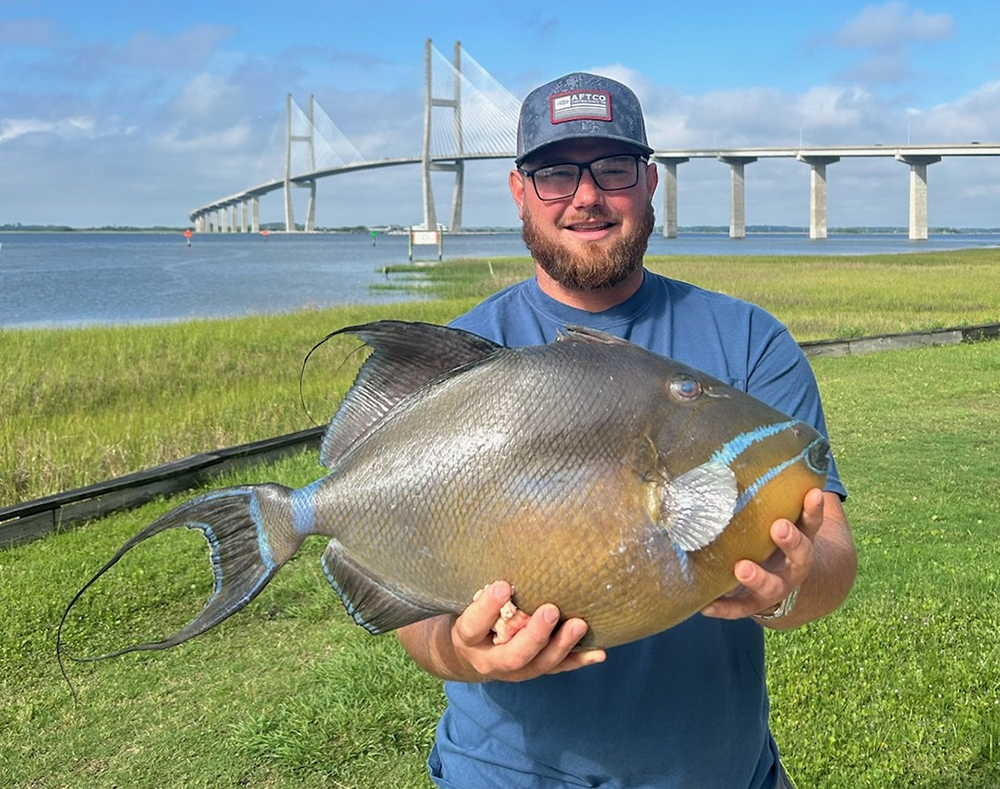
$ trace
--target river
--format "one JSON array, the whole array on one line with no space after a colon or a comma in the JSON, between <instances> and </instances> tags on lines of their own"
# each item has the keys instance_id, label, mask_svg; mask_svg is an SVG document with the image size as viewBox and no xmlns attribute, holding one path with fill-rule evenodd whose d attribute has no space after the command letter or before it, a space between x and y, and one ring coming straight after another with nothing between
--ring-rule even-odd
<instances>
[{"instance_id":1,"label":"river","mask_svg":"<svg viewBox=\"0 0 1000 789\"><path fill-rule=\"evenodd\" d=\"M247 234L197 234L189 247L180 233L0 233L0 328L42 327L175 321L194 318L279 312L352 303L375 303L414 298L412 293L372 290L372 284L385 280L384 267L408 262L407 236L380 234L375 241L362 234L271 234L267 237ZM683 233L675 239L652 236L649 254L776 255L812 254L847 255L924 251L1000 245L1000 234L941 234L922 242L910 242L904 234L832 234L826 241L810 241L804 233L750 233L744 240L732 240L724 233ZM518 233L445 236L444 259L522 256L526 254ZM416 259L436 260L437 247L415 247Z\"/></svg>"}]
</instances>

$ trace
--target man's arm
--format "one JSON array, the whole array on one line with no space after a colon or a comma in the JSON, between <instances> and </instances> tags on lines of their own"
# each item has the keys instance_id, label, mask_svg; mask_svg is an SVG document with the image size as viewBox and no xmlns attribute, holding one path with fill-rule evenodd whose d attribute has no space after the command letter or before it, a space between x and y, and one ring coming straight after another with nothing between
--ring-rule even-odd
<instances>
[{"instance_id":1,"label":"man's arm","mask_svg":"<svg viewBox=\"0 0 1000 789\"><path fill-rule=\"evenodd\" d=\"M418 665L427 672L442 679L469 682L479 682L491 680L522 681L545 674L566 671L601 662L606 658L603 650L572 652L573 648L586 632L586 623L580 619L571 619L559 625L559 610L552 604L541 605L507 643L494 644L491 631L503 607L511 598L511 586L502 580L492 584L458 617L449 615L436 617L401 628L397 632L404 647Z\"/></svg>"},{"instance_id":2,"label":"man's arm","mask_svg":"<svg viewBox=\"0 0 1000 789\"><path fill-rule=\"evenodd\" d=\"M746 560L738 562L734 568L734 574L742 586L736 593L713 602L701 612L705 615L728 619L736 619L767 612L787 597L796 587L800 589L796 605L787 616L771 620L759 620L766 626L776 629L790 629L826 615L840 606L849 594L857 572L857 554L839 495L814 489L806 495L801 516L796 524L782 518L772 525L771 536L778 548L773 557L762 565Z\"/></svg>"}]
</instances>

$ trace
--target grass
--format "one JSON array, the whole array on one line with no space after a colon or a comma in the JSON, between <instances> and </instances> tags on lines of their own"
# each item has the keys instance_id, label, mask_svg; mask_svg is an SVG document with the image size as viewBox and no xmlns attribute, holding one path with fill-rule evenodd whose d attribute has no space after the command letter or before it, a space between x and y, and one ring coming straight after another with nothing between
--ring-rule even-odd
<instances>
[{"instance_id":1,"label":"grass","mask_svg":"<svg viewBox=\"0 0 1000 789\"><path fill-rule=\"evenodd\" d=\"M299 399L298 378L303 357L317 340L338 327L384 317L445 323L486 295L531 273L526 258L489 261L450 261L440 266L400 267L392 279L417 278L420 282L394 286L435 292L439 300L374 307L348 307L291 314L149 326L107 327L67 330L0 330L0 507L98 481L192 454L299 430L312 424ZM841 338L1000 320L1000 250L981 250L851 258L764 257L658 257L649 260L652 269L762 304L784 320L798 340ZM347 339L327 345L307 370L305 400L315 421L326 422L352 378L352 361L340 367L354 345Z\"/></svg>"},{"instance_id":2,"label":"grass","mask_svg":"<svg viewBox=\"0 0 1000 789\"><path fill-rule=\"evenodd\" d=\"M1000 342L986 343L815 361L839 466L852 494L846 506L860 551L861 570L854 594L838 613L792 632L767 635L773 727L789 769L800 786L986 789L1000 785L1000 520ZM246 610L214 631L173 650L68 667L81 701L75 706L54 662L54 631L67 600L127 537L184 497L159 502L0 553L0 785L26 789L88 786L295 787L427 787L424 764L442 702L439 685L409 664L393 636L372 638L348 619L317 567L323 543L313 539ZM383 315L440 321L463 308L483 286L477 277L443 302L152 328L1 333L0 346L19 363L0 366L0 391L18 405L0 409L4 464L15 444L33 447L26 457L60 447L67 477L119 444L121 467L159 462L163 442L187 425L171 452L201 451L206 440L232 443L304 426L296 384L301 355L331 328ZM129 637L158 635L175 627L200 608L211 580L198 535L164 535L109 576L67 621L66 640L72 654L92 654ZM1000 298L989 254L959 255L953 280L936 254L871 260L865 272L846 278L871 307L844 316L865 335L886 320L907 328L998 320L997 304L954 321L948 310ZM731 262L744 284L773 278L786 298L841 275L805 261L761 260L762 276L750 260ZM322 356L305 398L318 412L339 395L351 369L337 369L350 345L341 343ZM302 455L218 483L273 480L301 486L320 475L314 456ZM914 303L947 280L965 289L936 310L906 316L897 303ZM669 261L677 275L715 287L725 268L706 261ZM832 320L824 307L775 310L792 325ZM494 261L494 285L524 263ZM22 364L42 378L33 391L29 372L11 369ZM897 289L883 289L881 270ZM916 283L925 274L934 289Z\"/></svg>"}]
</instances>

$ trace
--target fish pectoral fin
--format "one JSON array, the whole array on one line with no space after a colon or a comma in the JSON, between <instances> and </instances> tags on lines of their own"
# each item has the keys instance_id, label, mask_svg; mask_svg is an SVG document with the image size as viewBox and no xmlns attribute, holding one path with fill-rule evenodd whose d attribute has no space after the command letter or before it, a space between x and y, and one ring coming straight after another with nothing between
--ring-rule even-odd
<instances>
[{"instance_id":1,"label":"fish pectoral fin","mask_svg":"<svg viewBox=\"0 0 1000 789\"><path fill-rule=\"evenodd\" d=\"M418 621L449 612L447 608L416 600L374 578L366 569L352 559L337 540L331 540L322 557L323 570L328 580L341 599L345 608L355 621L373 634L378 635Z\"/></svg>"},{"instance_id":2,"label":"fish pectoral fin","mask_svg":"<svg viewBox=\"0 0 1000 789\"><path fill-rule=\"evenodd\" d=\"M661 523L677 546L685 551L694 551L705 547L718 538L733 517L738 498L737 482L735 475L727 465L717 460L711 460L688 471L672 480L664 487L661 513L666 514Z\"/></svg>"}]
</instances>

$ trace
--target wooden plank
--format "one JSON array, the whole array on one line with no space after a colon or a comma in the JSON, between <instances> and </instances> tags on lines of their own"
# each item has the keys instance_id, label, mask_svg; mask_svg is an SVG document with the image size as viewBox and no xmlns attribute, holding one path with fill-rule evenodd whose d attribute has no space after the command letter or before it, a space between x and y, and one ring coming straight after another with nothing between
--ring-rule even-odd
<instances>
[{"instance_id":1,"label":"wooden plank","mask_svg":"<svg viewBox=\"0 0 1000 789\"><path fill-rule=\"evenodd\" d=\"M5 523L0 524L0 549L30 542L55 530L57 511L53 510L46 510Z\"/></svg>"},{"instance_id":2,"label":"wooden plank","mask_svg":"<svg viewBox=\"0 0 1000 789\"><path fill-rule=\"evenodd\" d=\"M913 333L866 338L850 341L850 351L851 355L865 354L889 350L902 350L941 345L956 345L962 343L962 336L960 331L940 331L942 332Z\"/></svg>"},{"instance_id":3,"label":"wooden plank","mask_svg":"<svg viewBox=\"0 0 1000 789\"><path fill-rule=\"evenodd\" d=\"M0 509L0 548L25 543L61 528L65 528L118 511L139 506L158 496L172 494L200 486L220 475L239 468L280 459L296 452L317 448L325 428L320 427L189 457L110 480Z\"/></svg>"}]
</instances>

